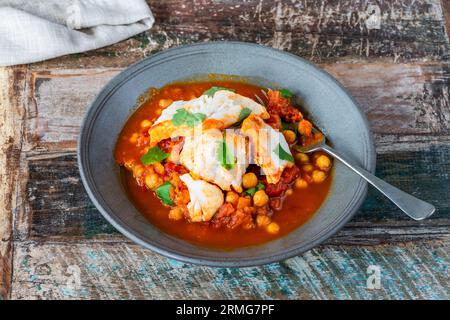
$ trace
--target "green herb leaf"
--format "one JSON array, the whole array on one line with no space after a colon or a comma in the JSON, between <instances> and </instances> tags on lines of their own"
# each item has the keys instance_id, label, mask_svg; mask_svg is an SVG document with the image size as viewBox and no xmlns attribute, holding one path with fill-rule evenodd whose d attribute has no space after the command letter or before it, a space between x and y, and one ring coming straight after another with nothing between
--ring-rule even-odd
<instances>
[{"instance_id":1,"label":"green herb leaf","mask_svg":"<svg viewBox=\"0 0 450 320\"><path fill-rule=\"evenodd\" d=\"M266 189L265 188L264 184L260 183L258 183L256 187L256 189L257 191L262 190Z\"/></svg>"},{"instance_id":2,"label":"green herb leaf","mask_svg":"<svg viewBox=\"0 0 450 320\"><path fill-rule=\"evenodd\" d=\"M173 205L174 203L170 196L170 189L173 187L171 183L167 181L156 189L155 191L157 195L164 204L169 205Z\"/></svg>"},{"instance_id":3,"label":"green herb leaf","mask_svg":"<svg viewBox=\"0 0 450 320\"><path fill-rule=\"evenodd\" d=\"M255 186L257 187L250 188L245 191L245 193L251 196L254 196L255 193L260 190L264 190L265 188L264 184L260 183L259 183Z\"/></svg>"},{"instance_id":4,"label":"green herb leaf","mask_svg":"<svg viewBox=\"0 0 450 320\"><path fill-rule=\"evenodd\" d=\"M279 143L275 149L273 151L281 160L285 160L287 161L294 162L294 159L292 155L284 150Z\"/></svg>"},{"instance_id":5,"label":"green herb leaf","mask_svg":"<svg viewBox=\"0 0 450 320\"><path fill-rule=\"evenodd\" d=\"M220 163L222 167L228 170L234 168L235 164L235 158L233 152L228 147L225 139L219 142L218 154L217 156Z\"/></svg>"},{"instance_id":6,"label":"green herb leaf","mask_svg":"<svg viewBox=\"0 0 450 320\"><path fill-rule=\"evenodd\" d=\"M252 110L250 108L246 107L244 107L240 112L238 120L238 122L242 122L243 121L251 114Z\"/></svg>"},{"instance_id":7,"label":"green herb leaf","mask_svg":"<svg viewBox=\"0 0 450 320\"><path fill-rule=\"evenodd\" d=\"M287 89L282 89L280 90L279 90L281 94L282 97L288 99L292 98L293 94L292 92Z\"/></svg>"},{"instance_id":8,"label":"green herb leaf","mask_svg":"<svg viewBox=\"0 0 450 320\"><path fill-rule=\"evenodd\" d=\"M256 192L257 191L255 187L248 189L244 192L247 194L251 196L255 196L254 195Z\"/></svg>"},{"instance_id":9,"label":"green herb leaf","mask_svg":"<svg viewBox=\"0 0 450 320\"><path fill-rule=\"evenodd\" d=\"M157 146L150 148L145 155L144 155L140 158L141 162L145 165L149 165L155 163L155 162L159 162L169 157L169 154L164 152Z\"/></svg>"},{"instance_id":10,"label":"green herb leaf","mask_svg":"<svg viewBox=\"0 0 450 320\"><path fill-rule=\"evenodd\" d=\"M235 92L235 90L233 89L229 89L229 88L213 86L214 87L212 87L204 92L203 95L206 95L212 97L216 92L221 90L225 90L233 92Z\"/></svg>"},{"instance_id":11,"label":"green herb leaf","mask_svg":"<svg viewBox=\"0 0 450 320\"><path fill-rule=\"evenodd\" d=\"M206 117L206 115L202 113L192 113L182 108L176 110L176 114L174 115L172 119L172 123L176 126L186 125L190 127L193 127L204 120Z\"/></svg>"},{"instance_id":12,"label":"green herb leaf","mask_svg":"<svg viewBox=\"0 0 450 320\"><path fill-rule=\"evenodd\" d=\"M243 121L251 114L252 110L250 108L246 107L245 106L240 112L238 120L233 126L234 127L240 127Z\"/></svg>"}]
</instances>

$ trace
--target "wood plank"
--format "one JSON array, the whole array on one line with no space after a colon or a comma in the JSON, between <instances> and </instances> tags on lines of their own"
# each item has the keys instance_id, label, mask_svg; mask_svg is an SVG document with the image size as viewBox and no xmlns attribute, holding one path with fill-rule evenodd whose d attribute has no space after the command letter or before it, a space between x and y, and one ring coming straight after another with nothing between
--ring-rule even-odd
<instances>
[{"instance_id":1,"label":"wood plank","mask_svg":"<svg viewBox=\"0 0 450 320\"><path fill-rule=\"evenodd\" d=\"M412 221L399 210L394 205L375 190L370 190L369 196L360 211L341 233L329 241L334 244L369 244L391 242L402 242L406 240L450 239L450 185L446 182L450 181L450 143L444 143L439 146L434 146L418 151L397 151L394 144L390 153L383 153L378 156L377 176L416 196L434 204L438 209L434 216L423 222ZM119 235L101 216L90 201L84 190L79 177L75 154L65 154L58 157L52 155L48 158L43 155L28 162L28 174L26 207L31 217L30 234L31 239L50 240L57 240L65 237L71 240L96 237L114 239Z\"/></svg>"},{"instance_id":2,"label":"wood plank","mask_svg":"<svg viewBox=\"0 0 450 320\"><path fill-rule=\"evenodd\" d=\"M450 116L448 90L450 79L449 67L445 64L430 63L424 64L390 64L380 63L371 65L361 64L327 64L321 65L345 84L368 114L379 150L377 175L405 190L436 204L440 210L432 219L422 223L410 221L389 202L373 190L360 212L342 233L331 239L330 243L345 244L354 243L369 244L393 241L432 239L446 239L449 233L450 193L448 183L448 171ZM34 71L30 73L27 112L25 149L21 175L27 178L19 194L26 195L18 212L17 239L59 239L69 236L72 240L94 237L96 242L104 238L111 240L120 238L116 231L101 217L89 200L80 182L75 155L76 141L81 120L87 107L97 92L119 69L81 69ZM373 232L367 232L368 227L374 227ZM399 172L410 172L402 177ZM435 232L429 232L435 226Z\"/></svg>"},{"instance_id":3,"label":"wood plank","mask_svg":"<svg viewBox=\"0 0 450 320\"><path fill-rule=\"evenodd\" d=\"M156 23L152 29L133 38L102 49L55 59L32 65L37 68L80 67L95 67L99 65L112 67L125 66L153 53L178 45L204 41L223 40L234 40L258 43L288 51L316 62L347 61L362 61L370 63L375 61L406 62L414 61L449 60L449 41L445 29L445 22L440 0L408 0L399 2L393 0L374 2L347 0L343 1L285 0L270 1L252 0L239 3L207 0L158 0L148 2L155 15Z\"/></svg>"},{"instance_id":4,"label":"wood plank","mask_svg":"<svg viewBox=\"0 0 450 320\"><path fill-rule=\"evenodd\" d=\"M449 99L450 77L450 69L448 64L400 64L378 63L376 64L329 64L322 66L343 83L360 104L368 117L373 132L377 134L418 134L447 135L450 131L450 104Z\"/></svg>"},{"instance_id":5,"label":"wood plank","mask_svg":"<svg viewBox=\"0 0 450 320\"><path fill-rule=\"evenodd\" d=\"M60 150L75 149L81 122L88 107L102 87L114 76L118 73L117 69L109 69L66 70L62 71L56 70L52 71L32 72L28 80L30 84L29 99L26 122L27 126L26 145L25 149L30 150L34 148L52 150L52 146L58 145Z\"/></svg>"},{"instance_id":6,"label":"wood plank","mask_svg":"<svg viewBox=\"0 0 450 320\"><path fill-rule=\"evenodd\" d=\"M388 245L367 247L344 246L318 247L301 256L261 267L234 269L200 267L165 258L135 245L116 243L108 245L103 244L18 242L15 253L12 298L17 299L364 299L446 299L450 298L448 266L450 262L448 254L450 247L449 242L425 241L425 242L394 246ZM381 289L367 289L367 269L371 264L380 267Z\"/></svg>"},{"instance_id":7,"label":"wood plank","mask_svg":"<svg viewBox=\"0 0 450 320\"><path fill-rule=\"evenodd\" d=\"M381 134L402 134L415 135L419 134L446 135L450 132L450 104L449 100L450 68L448 64L379 64L327 64L321 65L345 85L359 102L370 120L373 132ZM82 118L90 103L101 88L111 78L118 73L118 69L86 69L33 71L30 75L30 102L27 106L27 150L59 152L69 150L74 150Z\"/></svg>"},{"instance_id":8,"label":"wood plank","mask_svg":"<svg viewBox=\"0 0 450 320\"><path fill-rule=\"evenodd\" d=\"M23 113L24 109L21 103L21 91L23 91L23 73L20 71L16 72L9 68L0 68L0 134L0 299L8 298L10 293L10 286L12 270L12 245L13 231L12 227L13 219L13 213L12 211L15 206L15 190L18 179L18 162L20 150Z\"/></svg>"},{"instance_id":9,"label":"wood plank","mask_svg":"<svg viewBox=\"0 0 450 320\"><path fill-rule=\"evenodd\" d=\"M450 2L446 0L441 0L441 3L443 12L443 16L445 21L446 26L447 38L450 34Z\"/></svg>"}]
</instances>

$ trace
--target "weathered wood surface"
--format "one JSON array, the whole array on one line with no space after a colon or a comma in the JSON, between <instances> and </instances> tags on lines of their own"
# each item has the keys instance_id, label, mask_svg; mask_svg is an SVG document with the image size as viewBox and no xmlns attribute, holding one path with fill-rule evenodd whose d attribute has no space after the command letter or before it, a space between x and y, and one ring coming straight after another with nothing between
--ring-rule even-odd
<instances>
[{"instance_id":1,"label":"weathered wood surface","mask_svg":"<svg viewBox=\"0 0 450 320\"><path fill-rule=\"evenodd\" d=\"M2 69L0 73L0 100L1 108L0 149L0 297L9 298L194 298L277 298L386 299L405 298L450 299L449 259L450 239L450 71L448 29L444 14L448 13L448 3L437 1L246 1L172 1L150 1L158 22L152 30L118 44L91 52L63 57L26 66ZM218 39L251 41L287 50L318 63L342 82L352 93L366 112L375 135L378 156L377 174L388 181L436 205L439 211L429 220L418 222L409 220L382 196L372 190L360 211L348 225L324 245L299 257L267 266L237 270L204 268L180 263L158 256L131 243L104 220L89 200L80 182L75 151L79 125L89 103L101 87L123 68L147 55L176 45ZM369 291L365 286L368 265L379 265L382 270L382 289ZM375 25L372 15L380 13L381 25Z\"/></svg>"},{"instance_id":2,"label":"weathered wood surface","mask_svg":"<svg viewBox=\"0 0 450 320\"><path fill-rule=\"evenodd\" d=\"M134 245L122 243L46 243L24 242L17 245L15 250L14 269L21 271L14 276L12 298L91 299L132 299L138 297L157 299L360 299L434 299L448 297L448 268L450 261L448 254L450 247L448 242L427 242L395 246L385 245L368 247L352 246L319 247L299 257L260 267L233 269L199 267L167 259ZM381 270L381 290L367 289L367 268L371 265L378 265ZM404 281L410 281L415 285L406 285Z\"/></svg>"}]
</instances>

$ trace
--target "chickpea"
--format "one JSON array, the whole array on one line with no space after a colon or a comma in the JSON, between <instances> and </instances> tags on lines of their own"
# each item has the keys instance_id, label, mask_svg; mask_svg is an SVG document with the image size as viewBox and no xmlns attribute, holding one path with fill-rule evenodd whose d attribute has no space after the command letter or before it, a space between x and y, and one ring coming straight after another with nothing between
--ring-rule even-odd
<instances>
[{"instance_id":1,"label":"chickpea","mask_svg":"<svg viewBox=\"0 0 450 320\"><path fill-rule=\"evenodd\" d=\"M239 197L237 205L237 209L241 209L246 207L250 207L251 205L251 199L248 197Z\"/></svg>"},{"instance_id":2,"label":"chickpea","mask_svg":"<svg viewBox=\"0 0 450 320\"><path fill-rule=\"evenodd\" d=\"M323 182L326 178L326 176L324 172L319 170L314 170L312 173L312 178L314 182L315 183L319 183Z\"/></svg>"},{"instance_id":3,"label":"chickpea","mask_svg":"<svg viewBox=\"0 0 450 320\"><path fill-rule=\"evenodd\" d=\"M293 194L293 190L291 189L287 189L285 194L288 196L292 195Z\"/></svg>"},{"instance_id":4,"label":"chickpea","mask_svg":"<svg viewBox=\"0 0 450 320\"><path fill-rule=\"evenodd\" d=\"M145 184L147 187L147 188L152 190L158 187L159 181L157 174L153 173L149 173L151 174L147 174L145 178Z\"/></svg>"},{"instance_id":5,"label":"chickpea","mask_svg":"<svg viewBox=\"0 0 450 320\"><path fill-rule=\"evenodd\" d=\"M149 128L152 124L153 123L149 120L146 119L142 121L140 125L143 129Z\"/></svg>"},{"instance_id":6,"label":"chickpea","mask_svg":"<svg viewBox=\"0 0 450 320\"><path fill-rule=\"evenodd\" d=\"M309 161L309 156L307 154L301 153L297 153L296 155L295 153L295 158L298 162L303 163L308 163Z\"/></svg>"},{"instance_id":7,"label":"chickpea","mask_svg":"<svg viewBox=\"0 0 450 320\"><path fill-rule=\"evenodd\" d=\"M303 165L302 168L304 172L309 172L313 171L314 167L310 164L305 164L307 165Z\"/></svg>"},{"instance_id":8,"label":"chickpea","mask_svg":"<svg viewBox=\"0 0 450 320\"><path fill-rule=\"evenodd\" d=\"M176 207L178 208L171 209L169 212L169 219L174 220L181 220L183 217L183 213L181 209L181 208Z\"/></svg>"},{"instance_id":9,"label":"chickpea","mask_svg":"<svg viewBox=\"0 0 450 320\"><path fill-rule=\"evenodd\" d=\"M255 174L250 172L245 174L244 175L242 179L242 183L244 187L245 188L247 189L252 188L256 186L258 182L257 177Z\"/></svg>"},{"instance_id":10,"label":"chickpea","mask_svg":"<svg viewBox=\"0 0 450 320\"><path fill-rule=\"evenodd\" d=\"M287 142L290 144L294 143L296 139L296 135L294 131L290 130L285 130L284 129L283 134Z\"/></svg>"},{"instance_id":11,"label":"chickpea","mask_svg":"<svg viewBox=\"0 0 450 320\"><path fill-rule=\"evenodd\" d=\"M137 133L133 133L129 139L129 142L133 144L136 144L137 140L139 136L139 134Z\"/></svg>"},{"instance_id":12,"label":"chickpea","mask_svg":"<svg viewBox=\"0 0 450 320\"><path fill-rule=\"evenodd\" d=\"M294 184L297 189L303 189L307 188L308 184L305 180L301 178L298 178L296 179Z\"/></svg>"},{"instance_id":13,"label":"chickpea","mask_svg":"<svg viewBox=\"0 0 450 320\"><path fill-rule=\"evenodd\" d=\"M255 206L260 207L264 206L269 203L269 198L265 191L264 190L260 190L256 192L253 197L253 202Z\"/></svg>"},{"instance_id":14,"label":"chickpea","mask_svg":"<svg viewBox=\"0 0 450 320\"><path fill-rule=\"evenodd\" d=\"M271 222L266 228L267 232L272 233L270 234L275 234L279 232L280 228L278 224L275 222Z\"/></svg>"},{"instance_id":15,"label":"chickpea","mask_svg":"<svg viewBox=\"0 0 450 320\"><path fill-rule=\"evenodd\" d=\"M164 174L164 166L159 162L157 162L153 164L153 167L156 173L161 174L161 175Z\"/></svg>"},{"instance_id":16,"label":"chickpea","mask_svg":"<svg viewBox=\"0 0 450 320\"><path fill-rule=\"evenodd\" d=\"M158 105L162 108L166 108L170 105L171 105L173 101L170 99L160 99L158 103Z\"/></svg>"},{"instance_id":17,"label":"chickpea","mask_svg":"<svg viewBox=\"0 0 450 320\"><path fill-rule=\"evenodd\" d=\"M320 169L325 171L329 169L331 166L331 162L329 158L325 155L320 155L316 160L316 164Z\"/></svg>"},{"instance_id":18,"label":"chickpea","mask_svg":"<svg viewBox=\"0 0 450 320\"><path fill-rule=\"evenodd\" d=\"M271 223L271 219L267 215L263 215L259 214L256 217L256 222L259 227L264 226L266 226L270 224Z\"/></svg>"},{"instance_id":19,"label":"chickpea","mask_svg":"<svg viewBox=\"0 0 450 320\"><path fill-rule=\"evenodd\" d=\"M134 177L138 177L142 175L144 171L144 167L141 165L136 165L133 169L133 175Z\"/></svg>"},{"instance_id":20,"label":"chickpea","mask_svg":"<svg viewBox=\"0 0 450 320\"><path fill-rule=\"evenodd\" d=\"M228 191L226 195L225 201L232 204L234 206L236 206L238 203L239 199L239 195L236 193L232 191Z\"/></svg>"}]
</instances>

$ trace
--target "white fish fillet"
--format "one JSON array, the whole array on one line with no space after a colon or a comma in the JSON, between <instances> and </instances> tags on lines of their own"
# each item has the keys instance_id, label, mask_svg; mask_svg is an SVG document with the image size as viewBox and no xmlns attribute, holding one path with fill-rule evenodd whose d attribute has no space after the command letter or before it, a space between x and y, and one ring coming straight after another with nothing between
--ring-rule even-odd
<instances>
[{"instance_id":1,"label":"white fish fillet","mask_svg":"<svg viewBox=\"0 0 450 320\"><path fill-rule=\"evenodd\" d=\"M248 165L248 145L245 137L232 130L227 130L224 141L224 136L220 130L210 129L186 138L180 157L180 162L196 176L200 177L205 180L216 184L223 190L229 190L232 188L238 192L242 192L242 177ZM220 162L219 153L225 142L231 158L228 168L223 166L222 160Z\"/></svg>"},{"instance_id":2,"label":"white fish fillet","mask_svg":"<svg viewBox=\"0 0 450 320\"><path fill-rule=\"evenodd\" d=\"M196 222L209 221L224 202L223 192L216 186L203 180L194 180L190 174L182 174L179 179L185 183L188 189L190 197L190 201L187 206L190 218L192 222Z\"/></svg>"},{"instance_id":3,"label":"white fish fillet","mask_svg":"<svg viewBox=\"0 0 450 320\"><path fill-rule=\"evenodd\" d=\"M253 162L260 166L267 179L268 183L277 183L280 179L284 168L293 166L293 162L281 159L275 150L278 150L278 145L288 154L292 156L288 145L282 133L277 131L267 124L259 117L255 115L251 115L243 121L241 129L242 133L248 136L250 140L250 149Z\"/></svg>"},{"instance_id":4,"label":"white fish fillet","mask_svg":"<svg viewBox=\"0 0 450 320\"><path fill-rule=\"evenodd\" d=\"M177 136L185 136L192 135L193 129L185 126L175 127L171 121L177 110L182 108L192 113L203 113L206 117L202 124L204 129L208 129L212 128L219 129L224 129L229 127L238 121L242 110L248 108L252 114L257 115L265 120L270 117L265 108L265 107L256 102L251 99L227 90L219 90L212 97L204 95L189 101L176 101L162 111L162 113L149 130L152 145L164 139Z\"/></svg>"}]
</instances>

